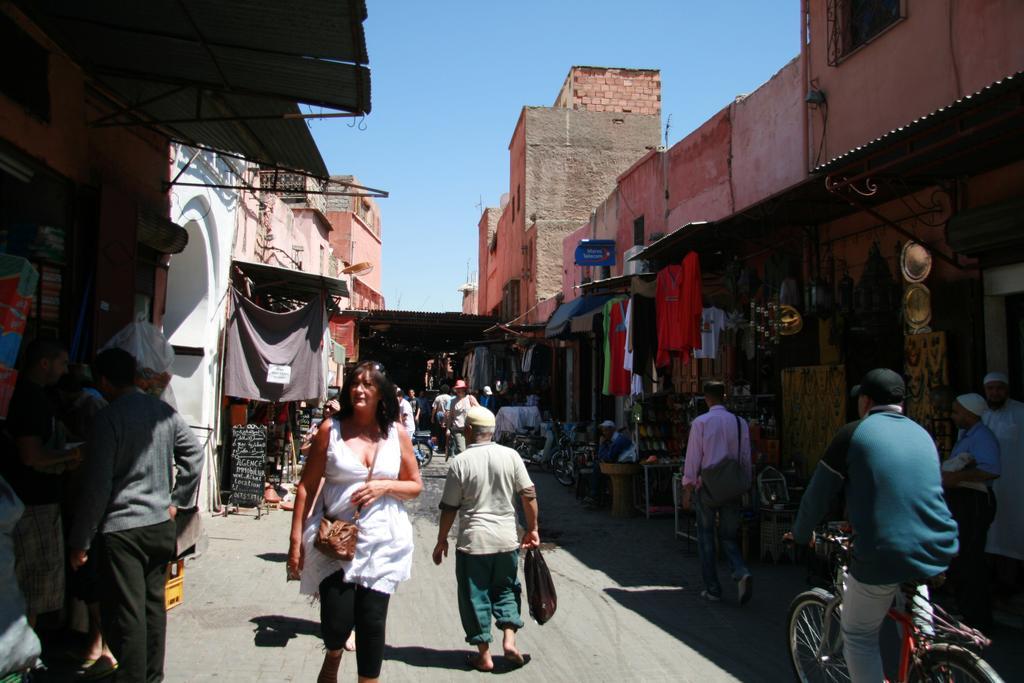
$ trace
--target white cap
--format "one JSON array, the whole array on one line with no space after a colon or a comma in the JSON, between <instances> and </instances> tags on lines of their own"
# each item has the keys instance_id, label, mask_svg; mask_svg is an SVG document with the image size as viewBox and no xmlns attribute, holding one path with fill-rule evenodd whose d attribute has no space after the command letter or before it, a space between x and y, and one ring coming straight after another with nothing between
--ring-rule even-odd
<instances>
[{"instance_id":1,"label":"white cap","mask_svg":"<svg viewBox=\"0 0 1024 683\"><path fill-rule=\"evenodd\" d=\"M956 400L962 407L977 416L981 417L988 408L986 399L977 393L969 393L958 396Z\"/></svg>"},{"instance_id":2,"label":"white cap","mask_svg":"<svg viewBox=\"0 0 1024 683\"><path fill-rule=\"evenodd\" d=\"M606 420L599 424L599 428L608 428L615 429L616 425L614 421L610 420Z\"/></svg>"},{"instance_id":3,"label":"white cap","mask_svg":"<svg viewBox=\"0 0 1024 683\"><path fill-rule=\"evenodd\" d=\"M1002 383L1008 385L1009 383L1009 379L1006 373L995 371L997 372L990 372L984 377L983 384L986 385L990 383Z\"/></svg>"},{"instance_id":4,"label":"white cap","mask_svg":"<svg viewBox=\"0 0 1024 683\"><path fill-rule=\"evenodd\" d=\"M490 386L484 386L483 389L483 393L486 395L492 395L492 390Z\"/></svg>"}]
</instances>

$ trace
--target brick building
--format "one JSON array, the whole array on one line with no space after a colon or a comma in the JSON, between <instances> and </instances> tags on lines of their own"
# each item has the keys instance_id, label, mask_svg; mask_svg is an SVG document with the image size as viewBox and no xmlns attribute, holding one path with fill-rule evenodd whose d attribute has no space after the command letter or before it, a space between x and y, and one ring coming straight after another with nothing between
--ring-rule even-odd
<instances>
[{"instance_id":1,"label":"brick building","mask_svg":"<svg viewBox=\"0 0 1024 683\"><path fill-rule=\"evenodd\" d=\"M495 315L506 321L515 319L534 320L538 302L556 296L562 289L562 238L588 220L592 210L615 186L616 178L648 150L658 147L660 136L660 71L576 66L571 69L552 107L523 107L510 143L510 179L507 197L500 208L485 208L478 226L479 264L478 313Z\"/></svg>"}]
</instances>

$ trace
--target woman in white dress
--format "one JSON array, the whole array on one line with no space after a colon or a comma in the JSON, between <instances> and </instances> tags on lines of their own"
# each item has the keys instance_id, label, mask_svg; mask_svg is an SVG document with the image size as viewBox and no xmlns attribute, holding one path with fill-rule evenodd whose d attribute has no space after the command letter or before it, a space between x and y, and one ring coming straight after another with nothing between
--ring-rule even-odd
<instances>
[{"instance_id":1,"label":"woman in white dress","mask_svg":"<svg viewBox=\"0 0 1024 683\"><path fill-rule=\"evenodd\" d=\"M336 683L344 644L354 626L356 631L358 680L362 683L378 680L383 657L386 619L389 600L399 583L410 577L413 548L413 530L403 502L417 497L423 488L410 436L400 422L394 384L388 380L380 363L363 361L347 374L340 395L341 408L334 418L323 422L313 441L295 497L288 561L289 576L300 579L300 592L320 597L322 629L326 651L318 683ZM354 559L348 561L334 560L312 546L322 518L351 521L359 508L358 537ZM322 477L325 482L320 496L313 500Z\"/></svg>"}]
</instances>

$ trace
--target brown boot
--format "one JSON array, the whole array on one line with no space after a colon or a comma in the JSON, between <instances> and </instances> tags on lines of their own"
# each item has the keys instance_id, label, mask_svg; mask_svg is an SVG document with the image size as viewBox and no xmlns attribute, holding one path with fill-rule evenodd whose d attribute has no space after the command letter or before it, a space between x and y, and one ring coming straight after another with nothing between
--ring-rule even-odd
<instances>
[{"instance_id":1,"label":"brown boot","mask_svg":"<svg viewBox=\"0 0 1024 683\"><path fill-rule=\"evenodd\" d=\"M317 679L317 683L337 683L339 670L341 661L341 653L336 656L325 653L324 661Z\"/></svg>"}]
</instances>

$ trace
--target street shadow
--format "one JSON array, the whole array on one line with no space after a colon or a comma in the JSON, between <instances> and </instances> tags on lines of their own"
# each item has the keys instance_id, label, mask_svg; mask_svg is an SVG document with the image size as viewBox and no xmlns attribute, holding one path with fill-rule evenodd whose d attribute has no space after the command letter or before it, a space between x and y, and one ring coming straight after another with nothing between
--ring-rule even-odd
<instances>
[{"instance_id":1,"label":"street shadow","mask_svg":"<svg viewBox=\"0 0 1024 683\"><path fill-rule=\"evenodd\" d=\"M273 552L269 553L263 553L256 555L256 557L267 562L284 563L287 561L287 553Z\"/></svg>"},{"instance_id":2,"label":"street shadow","mask_svg":"<svg viewBox=\"0 0 1024 683\"><path fill-rule=\"evenodd\" d=\"M384 659L398 661L412 667L468 671L472 669L466 662L466 656L473 652L470 648L458 650L438 650L417 646L396 646L386 645ZM494 654L495 667L492 673L499 674L510 672L516 668L507 664L502 655ZM523 658L528 665L531 658L527 653Z\"/></svg>"},{"instance_id":3,"label":"street shadow","mask_svg":"<svg viewBox=\"0 0 1024 683\"><path fill-rule=\"evenodd\" d=\"M254 631L254 644L258 647L286 647L289 641L294 639L301 635L307 635L322 638L320 623L309 620L279 615L256 616L249 621L257 626Z\"/></svg>"}]
</instances>

